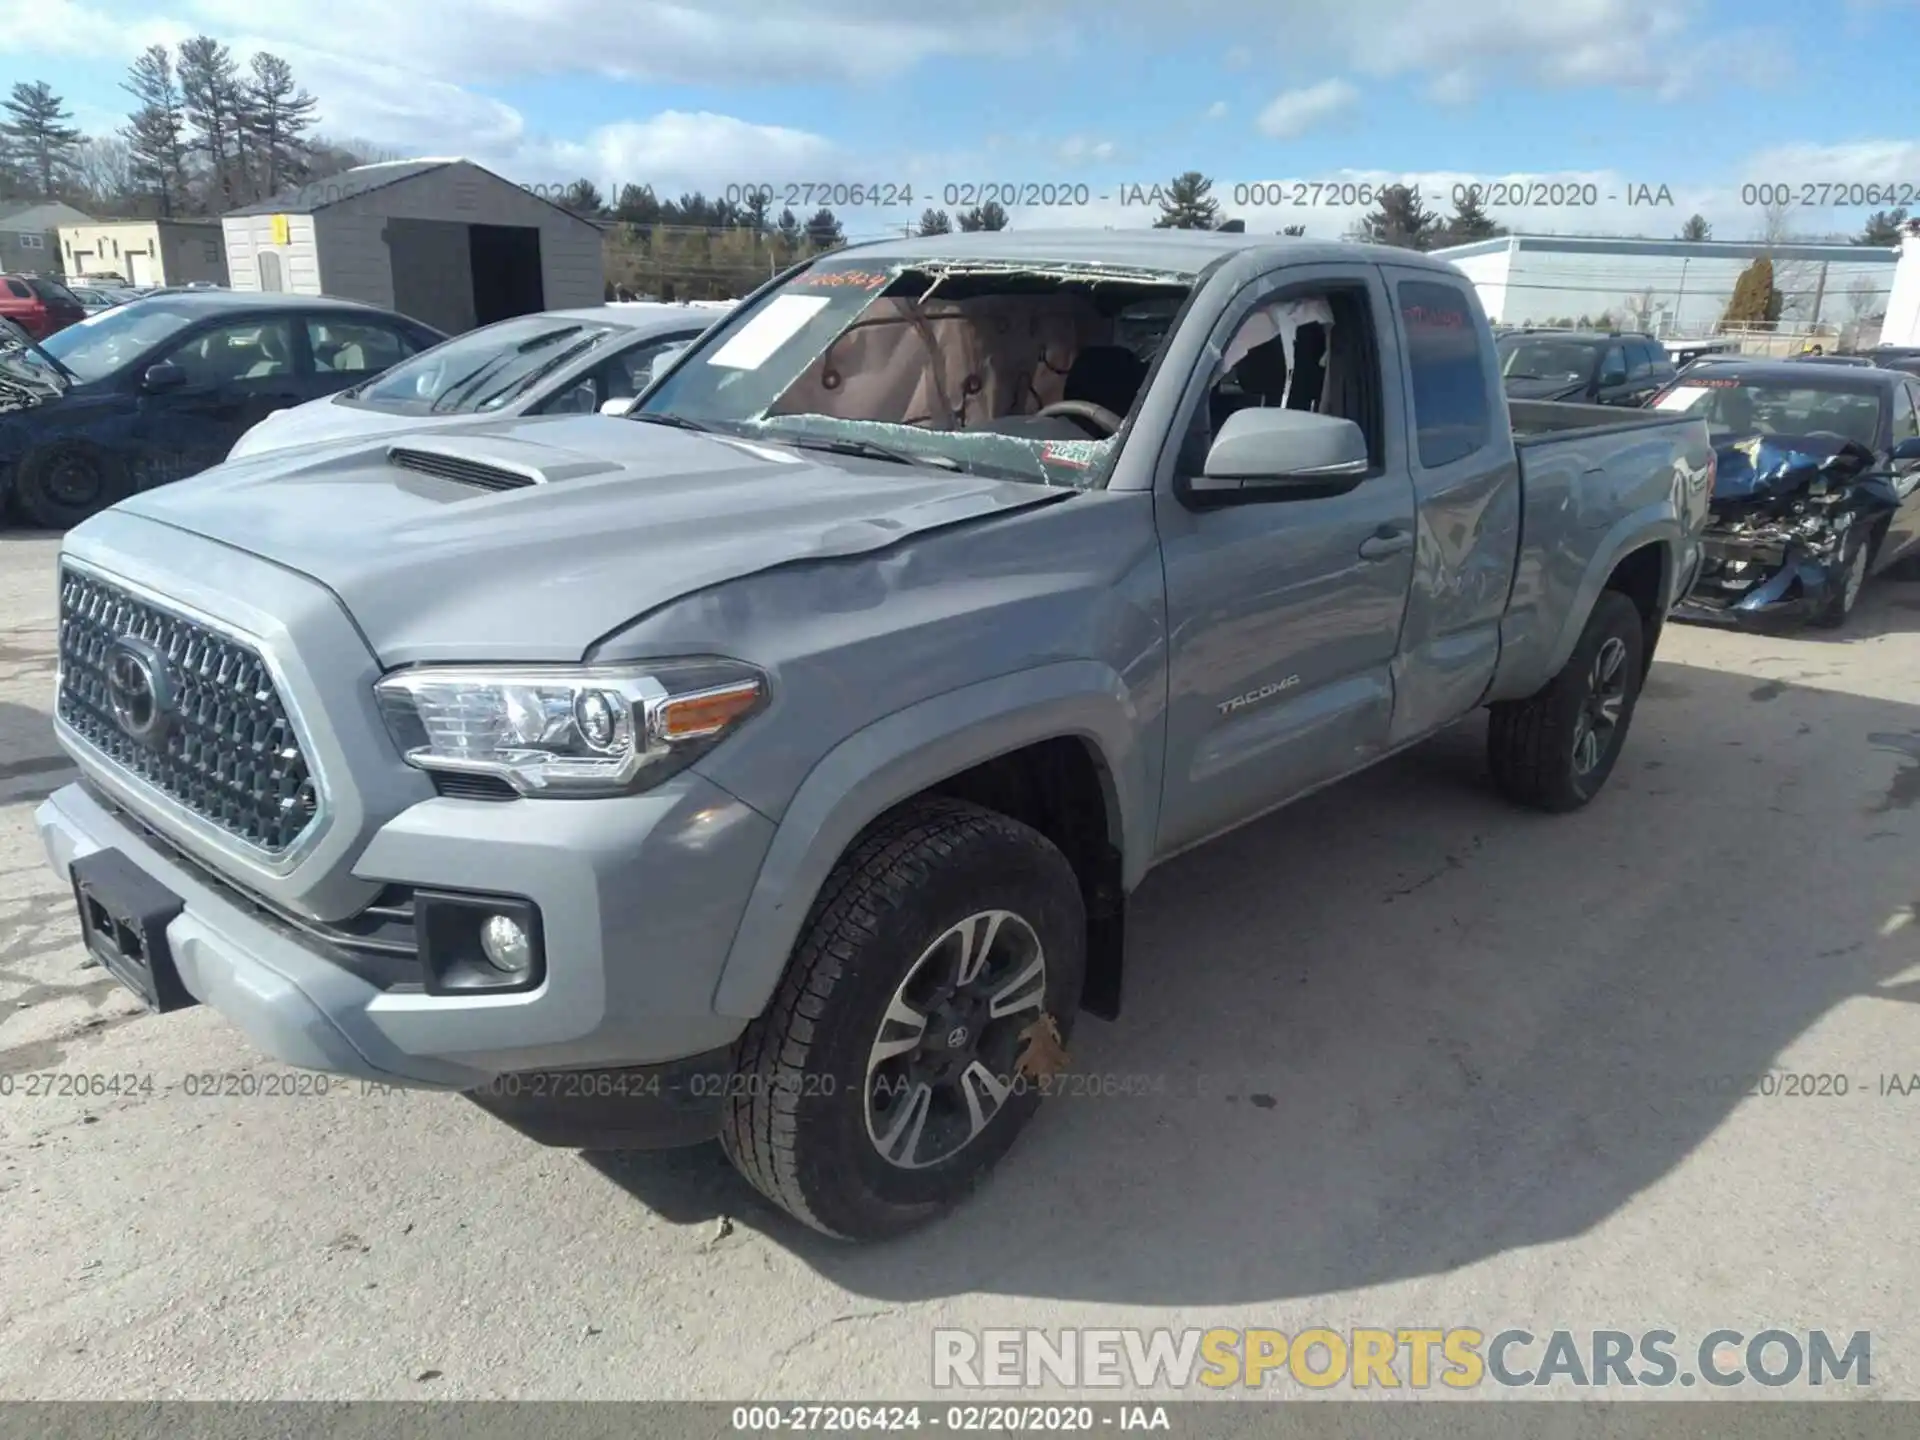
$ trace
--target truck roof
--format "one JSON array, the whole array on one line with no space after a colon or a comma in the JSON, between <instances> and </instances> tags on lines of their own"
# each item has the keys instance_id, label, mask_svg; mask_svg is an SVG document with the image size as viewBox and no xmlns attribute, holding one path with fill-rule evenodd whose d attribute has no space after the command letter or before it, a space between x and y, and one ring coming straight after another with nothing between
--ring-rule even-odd
<instances>
[{"instance_id":1,"label":"truck roof","mask_svg":"<svg viewBox=\"0 0 1920 1440\"><path fill-rule=\"evenodd\" d=\"M855 252L914 260L938 260L1020 264L1105 265L1133 271L1161 271L1172 277L1190 279L1222 256L1252 251L1272 251L1272 258L1304 263L1365 260L1426 269L1456 277L1461 273L1451 264L1408 249L1372 244L1193 230L1063 228L962 233L877 240L844 247L833 255Z\"/></svg>"}]
</instances>

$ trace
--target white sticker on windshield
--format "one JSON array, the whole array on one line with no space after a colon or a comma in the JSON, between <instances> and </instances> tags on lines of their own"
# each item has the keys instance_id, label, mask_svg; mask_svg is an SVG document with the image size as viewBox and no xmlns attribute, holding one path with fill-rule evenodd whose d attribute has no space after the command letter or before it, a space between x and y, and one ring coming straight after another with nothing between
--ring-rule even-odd
<instances>
[{"instance_id":1,"label":"white sticker on windshield","mask_svg":"<svg viewBox=\"0 0 1920 1440\"><path fill-rule=\"evenodd\" d=\"M1664 411L1686 411L1692 409L1713 393L1711 388L1703 386L1689 386L1675 389L1658 399L1652 408Z\"/></svg>"},{"instance_id":2,"label":"white sticker on windshield","mask_svg":"<svg viewBox=\"0 0 1920 1440\"><path fill-rule=\"evenodd\" d=\"M829 297L783 295L775 298L727 341L707 362L711 365L746 370L757 369L829 303Z\"/></svg>"}]
</instances>

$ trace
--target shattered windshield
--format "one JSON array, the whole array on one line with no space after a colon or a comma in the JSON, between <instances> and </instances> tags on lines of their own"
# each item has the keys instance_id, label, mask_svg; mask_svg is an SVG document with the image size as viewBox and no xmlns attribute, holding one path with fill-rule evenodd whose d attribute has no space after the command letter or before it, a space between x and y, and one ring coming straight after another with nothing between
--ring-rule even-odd
<instances>
[{"instance_id":1,"label":"shattered windshield","mask_svg":"<svg viewBox=\"0 0 1920 1440\"><path fill-rule=\"evenodd\" d=\"M950 262L862 256L818 263L720 327L633 412L632 419L692 425L742 437L1055 485L1099 485L1117 447L1116 439L1187 293L1186 277L1040 264Z\"/></svg>"}]
</instances>

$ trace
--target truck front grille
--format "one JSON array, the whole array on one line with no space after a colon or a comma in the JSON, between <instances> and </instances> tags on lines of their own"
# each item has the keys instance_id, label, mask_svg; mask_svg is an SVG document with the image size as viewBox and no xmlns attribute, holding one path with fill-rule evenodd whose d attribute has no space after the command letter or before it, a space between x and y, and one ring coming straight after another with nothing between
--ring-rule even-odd
<instances>
[{"instance_id":1,"label":"truck front grille","mask_svg":"<svg viewBox=\"0 0 1920 1440\"><path fill-rule=\"evenodd\" d=\"M253 850L278 858L297 842L317 818L318 790L310 764L263 657L250 646L213 628L177 615L86 572L64 566L61 573L58 716L98 753L188 811ZM151 698L163 715L158 727L142 727L141 699L146 680L138 676L130 692L124 662L117 694L111 668L133 651L155 672Z\"/></svg>"}]
</instances>

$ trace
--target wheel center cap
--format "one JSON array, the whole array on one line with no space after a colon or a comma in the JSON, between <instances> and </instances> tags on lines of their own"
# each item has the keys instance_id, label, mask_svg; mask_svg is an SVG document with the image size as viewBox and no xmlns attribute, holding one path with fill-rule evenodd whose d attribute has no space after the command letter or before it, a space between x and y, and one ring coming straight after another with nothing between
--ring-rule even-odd
<instances>
[{"instance_id":1,"label":"wheel center cap","mask_svg":"<svg viewBox=\"0 0 1920 1440\"><path fill-rule=\"evenodd\" d=\"M970 1030L965 1024L954 1026L949 1032L946 1038L946 1045L948 1049L957 1050L963 1047L970 1038Z\"/></svg>"}]
</instances>

